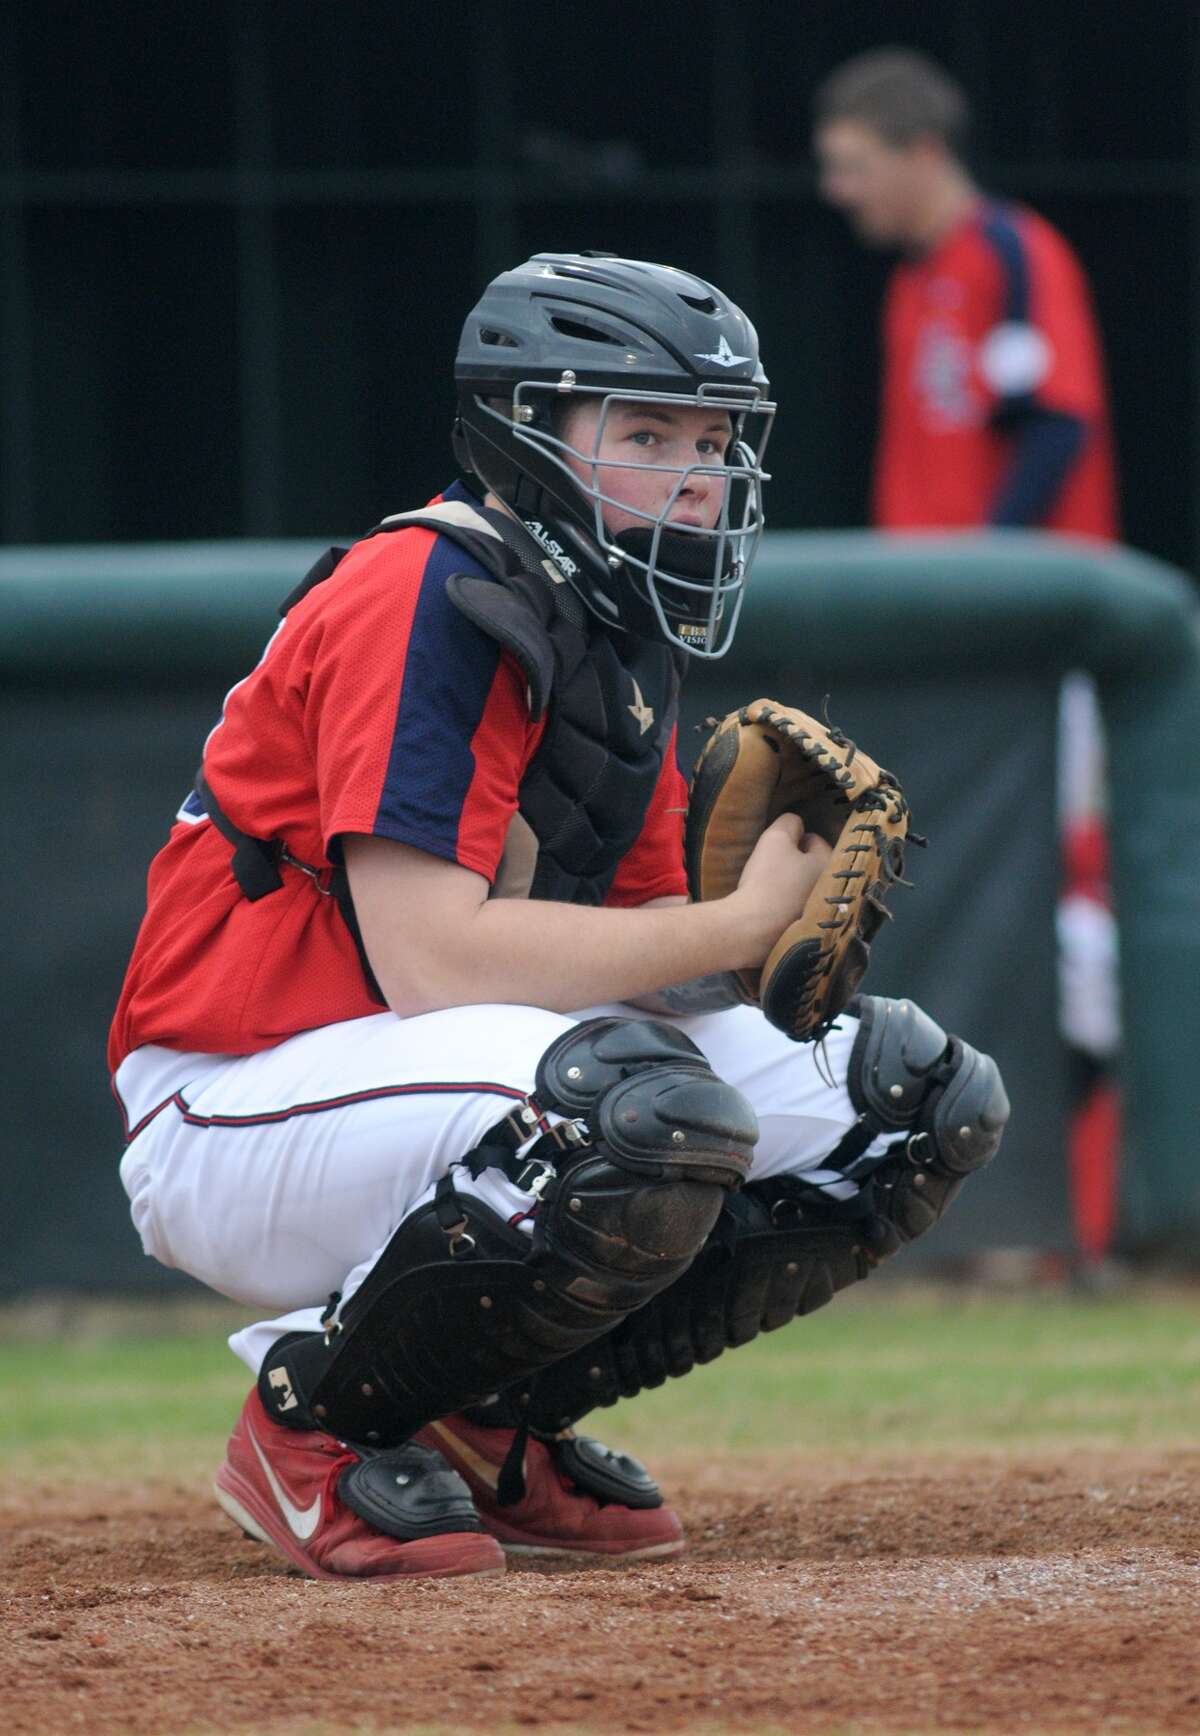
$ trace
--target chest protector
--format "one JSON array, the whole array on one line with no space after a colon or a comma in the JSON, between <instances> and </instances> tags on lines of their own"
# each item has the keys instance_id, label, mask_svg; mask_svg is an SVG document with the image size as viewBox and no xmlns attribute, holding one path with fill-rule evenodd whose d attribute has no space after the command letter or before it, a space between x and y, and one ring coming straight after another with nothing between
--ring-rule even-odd
<instances>
[{"instance_id":1,"label":"chest protector","mask_svg":"<svg viewBox=\"0 0 1200 1736\"><path fill-rule=\"evenodd\" d=\"M530 715L546 722L541 741L522 779L494 894L596 905L603 901L621 860L640 834L675 724L684 654L663 643L612 631L594 621L554 565L507 516L456 499L436 506L386 519L369 536L421 526L460 544L469 559L446 583L447 596L463 615L516 659L525 676ZM245 896L254 900L282 887L281 862L317 873L291 856L280 840L256 839L240 831L217 805L201 768L195 791L216 828L235 846L231 868ZM281 617L332 573L349 550L331 547L280 606ZM381 1000L363 951L343 865L336 863L331 888L353 933L371 990Z\"/></svg>"}]
</instances>

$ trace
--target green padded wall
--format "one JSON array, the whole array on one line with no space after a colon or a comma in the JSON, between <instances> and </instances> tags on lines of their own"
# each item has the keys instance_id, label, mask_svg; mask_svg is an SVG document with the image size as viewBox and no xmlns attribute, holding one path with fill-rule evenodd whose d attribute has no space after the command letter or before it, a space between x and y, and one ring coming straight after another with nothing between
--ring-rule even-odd
<instances>
[{"instance_id":1,"label":"green padded wall","mask_svg":"<svg viewBox=\"0 0 1200 1736\"><path fill-rule=\"evenodd\" d=\"M1094 672L1111 735L1114 871L1122 930L1128 1121L1120 1237L1131 1248L1193 1239L1200 1222L1191 1055L1200 1021L1200 890L1194 868L1200 782L1200 671L1190 586L1181 573L1122 550L1028 534L891 539L849 534L775 534L766 540L733 655L694 671L685 689L683 755L690 758L703 716L765 692L818 709L827 693L833 718L902 776L931 849L911 857L915 890L893 897L897 919L878 942L869 987L911 995L1001 1059L1015 1104L1011 1134L999 1162L965 1194L937 1237L909 1258L939 1260L998 1244L1070 1248L1063 1151L1064 1069L1054 1019L1053 911L1056 882L1053 737L1059 676L1072 667ZM119 1131L102 1064L105 1027L140 913L145 866L165 834L226 689L252 664L273 625L275 607L321 548L319 543L233 542L0 551L1 796L9 828L6 1038L3 1047L9 1194L0 1240L0 1287L159 1287L168 1280L140 1256L115 1174Z\"/></svg>"}]
</instances>

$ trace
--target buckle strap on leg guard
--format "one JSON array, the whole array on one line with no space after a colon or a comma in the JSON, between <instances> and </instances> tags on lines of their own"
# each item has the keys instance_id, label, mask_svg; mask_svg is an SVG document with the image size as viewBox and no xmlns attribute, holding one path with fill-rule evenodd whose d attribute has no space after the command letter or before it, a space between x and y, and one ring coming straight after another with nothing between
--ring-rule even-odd
<instances>
[{"instance_id":1,"label":"buckle strap on leg guard","mask_svg":"<svg viewBox=\"0 0 1200 1736\"><path fill-rule=\"evenodd\" d=\"M502 1506L512 1506L524 1499L526 1492L524 1468L525 1454L531 1432L527 1405L522 1410L512 1441L498 1475L496 1488L498 1503Z\"/></svg>"},{"instance_id":2,"label":"buckle strap on leg guard","mask_svg":"<svg viewBox=\"0 0 1200 1736\"><path fill-rule=\"evenodd\" d=\"M541 1198L550 1182L555 1179L559 1160L565 1156L579 1153L589 1140L586 1129L577 1122L566 1120L548 1125L544 1112L533 1097L525 1097L521 1106L502 1118L460 1161L475 1180L488 1169L498 1169L519 1190Z\"/></svg>"},{"instance_id":3,"label":"buckle strap on leg guard","mask_svg":"<svg viewBox=\"0 0 1200 1736\"><path fill-rule=\"evenodd\" d=\"M569 1429L547 1435L531 1428L530 1413L537 1408L537 1376L516 1406L518 1414L511 1443L497 1477L497 1501L502 1508L518 1504L526 1496L525 1459L530 1435L543 1442L560 1474L577 1488L602 1503L618 1503L632 1508L652 1509L663 1505L662 1491L639 1460L608 1447L590 1436L579 1436Z\"/></svg>"},{"instance_id":4,"label":"buckle strap on leg guard","mask_svg":"<svg viewBox=\"0 0 1200 1736\"><path fill-rule=\"evenodd\" d=\"M655 1509L664 1505L661 1490L645 1466L636 1458L608 1447L592 1436L578 1435L570 1428L551 1435L532 1429L527 1411L518 1423L497 1480L497 1503L502 1507L517 1505L528 1491L524 1471L526 1449L531 1435L546 1447L559 1474L576 1488L602 1504L618 1504L634 1509Z\"/></svg>"},{"instance_id":5,"label":"buckle strap on leg guard","mask_svg":"<svg viewBox=\"0 0 1200 1736\"><path fill-rule=\"evenodd\" d=\"M437 1222L447 1239L447 1251L451 1258L457 1259L473 1252L476 1246L475 1239L468 1233L468 1218L462 1200L454 1186L451 1174L446 1172L437 1182L433 1202Z\"/></svg>"}]
</instances>

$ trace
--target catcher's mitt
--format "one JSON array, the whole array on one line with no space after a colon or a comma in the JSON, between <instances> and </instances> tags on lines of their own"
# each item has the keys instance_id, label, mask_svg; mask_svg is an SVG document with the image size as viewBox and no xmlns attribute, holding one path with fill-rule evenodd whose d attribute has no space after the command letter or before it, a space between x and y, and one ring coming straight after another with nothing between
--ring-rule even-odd
<instances>
[{"instance_id":1,"label":"catcher's mitt","mask_svg":"<svg viewBox=\"0 0 1200 1736\"><path fill-rule=\"evenodd\" d=\"M690 796L685 842L689 886L694 900L720 899L735 890L747 859L763 830L783 812L794 812L833 848L832 858L811 893L802 914L785 929L761 969L733 972L744 1001L760 1005L768 1020L799 1042L822 1037L856 990L867 966L870 944L888 913L882 900L888 886L902 878L904 842L909 832L909 811L898 782L843 735L802 712L772 700L760 699L718 721L697 762Z\"/></svg>"}]
</instances>

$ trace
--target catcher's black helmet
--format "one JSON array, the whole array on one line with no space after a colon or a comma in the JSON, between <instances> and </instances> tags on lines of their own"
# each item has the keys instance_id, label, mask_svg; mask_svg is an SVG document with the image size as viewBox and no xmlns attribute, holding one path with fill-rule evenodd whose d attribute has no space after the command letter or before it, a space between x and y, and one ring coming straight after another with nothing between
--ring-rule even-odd
<instances>
[{"instance_id":1,"label":"catcher's black helmet","mask_svg":"<svg viewBox=\"0 0 1200 1736\"><path fill-rule=\"evenodd\" d=\"M636 632L658 632L696 656L718 658L731 644L750 567L763 529L761 459L774 413L753 327L745 315L713 286L679 269L599 253L545 254L495 278L466 320L454 366L459 400L454 444L460 464L520 517L590 608L601 619ZM717 462L620 465L665 473L673 479L668 498L656 513L634 511L641 523L612 535L605 522L605 506L627 506L605 491L605 474L615 463L599 457L611 408L630 405L700 408L729 419L730 438ZM721 487L721 509L713 528L667 521L690 476L699 470ZM562 437L567 410L591 402L599 408L591 449L578 450Z\"/></svg>"}]
</instances>

